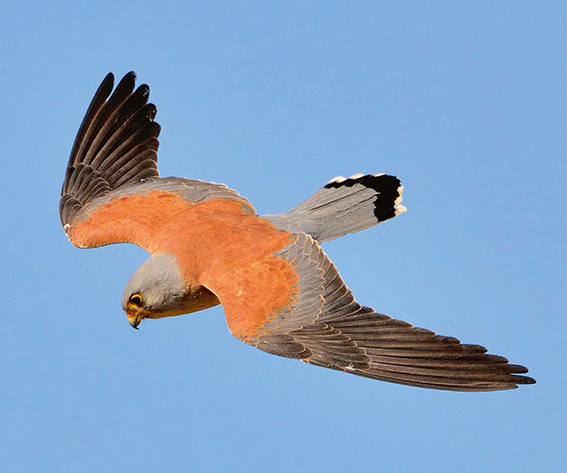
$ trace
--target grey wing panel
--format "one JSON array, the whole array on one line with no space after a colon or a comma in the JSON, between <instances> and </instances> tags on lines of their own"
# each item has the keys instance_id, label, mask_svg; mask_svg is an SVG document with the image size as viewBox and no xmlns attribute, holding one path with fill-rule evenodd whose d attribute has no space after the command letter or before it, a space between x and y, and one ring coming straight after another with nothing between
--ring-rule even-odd
<instances>
[{"instance_id":1,"label":"grey wing panel","mask_svg":"<svg viewBox=\"0 0 567 473\"><path fill-rule=\"evenodd\" d=\"M528 371L525 367L508 363L507 358L488 354L483 346L462 344L456 338L440 336L429 330L414 327L410 324L375 312L371 308L360 306L318 244L306 235L300 234L280 255L289 261L299 275L299 289L296 303L277 318L269 331L261 336L257 347L265 351L282 356L301 359L309 363L365 377L415 386L456 391L486 391L512 389L521 384L531 384L535 382L531 377L521 375Z\"/></svg>"},{"instance_id":2,"label":"grey wing panel","mask_svg":"<svg viewBox=\"0 0 567 473\"><path fill-rule=\"evenodd\" d=\"M244 210L252 215L255 215L255 210L248 200L240 195L239 193L223 184L183 178L173 177L168 177L155 180L151 180L138 185L138 189L143 190L161 190L175 193L185 200L193 203L197 203L215 199L231 200L237 201L242 205Z\"/></svg>"}]
</instances>

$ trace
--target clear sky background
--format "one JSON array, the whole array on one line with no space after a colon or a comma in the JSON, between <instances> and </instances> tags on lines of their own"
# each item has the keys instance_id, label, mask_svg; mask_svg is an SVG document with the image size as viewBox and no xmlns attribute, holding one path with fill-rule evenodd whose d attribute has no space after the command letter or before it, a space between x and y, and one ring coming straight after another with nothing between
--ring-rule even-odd
<instances>
[{"instance_id":1,"label":"clear sky background","mask_svg":"<svg viewBox=\"0 0 567 473\"><path fill-rule=\"evenodd\" d=\"M440 472L563 472L567 434L566 305L567 3L559 1L475 2L344 1L226 2L89 1L29 2L0 1L0 133L2 145L0 315L0 471L5 472L53 471L70 472L244 471L249 472ZM140 331L132 330L119 304L125 282L146 257L144 250L126 245L79 251L68 242L59 223L58 199L71 144L93 93L109 70L120 76L131 69L150 86L161 126L160 173L225 183L253 201L259 213L276 213L294 206L336 175L388 172L402 178L407 213L380 226L323 246L360 302L388 315L476 344L528 367L539 384L507 392L476 394L431 391L364 379L261 353L230 336L221 307L188 316L143 323Z\"/></svg>"}]
</instances>

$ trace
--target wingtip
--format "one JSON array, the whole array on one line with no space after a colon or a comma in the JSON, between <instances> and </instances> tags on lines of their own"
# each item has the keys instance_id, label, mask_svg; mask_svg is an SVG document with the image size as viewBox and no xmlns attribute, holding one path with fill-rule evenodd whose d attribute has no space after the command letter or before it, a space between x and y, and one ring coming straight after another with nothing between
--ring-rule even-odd
<instances>
[{"instance_id":1,"label":"wingtip","mask_svg":"<svg viewBox=\"0 0 567 473\"><path fill-rule=\"evenodd\" d=\"M114 81L114 77L115 78L113 73L112 72L108 72L104 78L102 82L103 83L107 83L105 82L111 81L113 85Z\"/></svg>"},{"instance_id":2,"label":"wingtip","mask_svg":"<svg viewBox=\"0 0 567 473\"><path fill-rule=\"evenodd\" d=\"M534 378L527 376L514 376L514 381L519 385L530 385L537 384L537 382Z\"/></svg>"}]
</instances>

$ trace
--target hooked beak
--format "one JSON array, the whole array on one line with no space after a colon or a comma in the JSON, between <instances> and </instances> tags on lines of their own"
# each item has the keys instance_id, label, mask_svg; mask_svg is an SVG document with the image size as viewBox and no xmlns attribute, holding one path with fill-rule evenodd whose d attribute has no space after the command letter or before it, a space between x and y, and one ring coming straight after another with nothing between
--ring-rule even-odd
<instances>
[{"instance_id":1,"label":"hooked beak","mask_svg":"<svg viewBox=\"0 0 567 473\"><path fill-rule=\"evenodd\" d=\"M127 311L128 320L130 324L134 329L138 330L138 326L141 322L143 320L143 316L139 313Z\"/></svg>"}]
</instances>

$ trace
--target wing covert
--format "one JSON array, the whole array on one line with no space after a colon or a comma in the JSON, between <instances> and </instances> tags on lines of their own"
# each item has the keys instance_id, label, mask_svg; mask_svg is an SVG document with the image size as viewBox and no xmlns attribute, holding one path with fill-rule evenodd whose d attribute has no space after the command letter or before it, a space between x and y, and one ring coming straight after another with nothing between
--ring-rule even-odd
<instances>
[{"instance_id":1,"label":"wing covert","mask_svg":"<svg viewBox=\"0 0 567 473\"><path fill-rule=\"evenodd\" d=\"M309 235L294 233L294 239L285 249L273 255L288 262L298 276L294 298L265 320L270 321L261 328L257 340L244 340L264 351L281 356L299 359L308 363L370 378L402 384L445 390L466 391L487 391L513 389L518 385L536 383L531 377L521 375L528 371L524 366L509 364L505 357L487 354L487 348L477 345L462 344L456 338L437 335L432 331L414 327L408 322L393 319L357 302L322 249Z\"/></svg>"}]
</instances>

